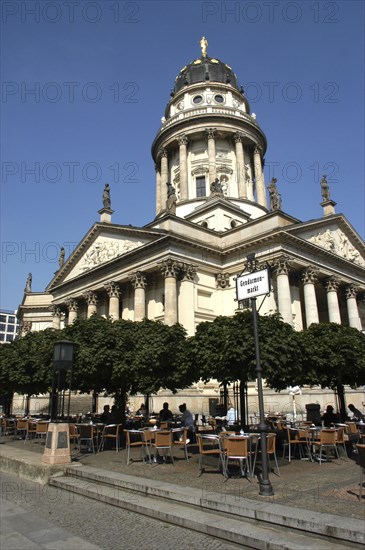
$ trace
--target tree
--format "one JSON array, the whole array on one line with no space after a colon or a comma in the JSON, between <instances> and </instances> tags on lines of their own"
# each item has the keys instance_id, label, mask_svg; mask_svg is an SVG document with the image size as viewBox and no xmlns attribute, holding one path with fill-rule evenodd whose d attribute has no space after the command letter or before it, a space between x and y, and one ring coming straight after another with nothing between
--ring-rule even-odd
<instances>
[{"instance_id":1,"label":"tree","mask_svg":"<svg viewBox=\"0 0 365 550\"><path fill-rule=\"evenodd\" d=\"M52 381L52 362L54 342L60 339L61 331L56 331L52 329L48 329L38 332L31 332L22 338L18 339L7 345L1 346L1 385L12 393L17 392L28 396L28 400L31 395L36 395L49 392Z\"/></svg>"},{"instance_id":2,"label":"tree","mask_svg":"<svg viewBox=\"0 0 365 550\"><path fill-rule=\"evenodd\" d=\"M204 381L215 378L222 384L228 384L235 381L240 381L241 418L245 421L244 400L244 389L247 382L256 379L256 364L252 312L248 311L239 312L233 317L218 317L212 322L201 323L198 327L194 337L193 350L194 361ZM258 323L260 352L263 375L269 385L276 389L282 389L292 382L293 373L300 359L296 333L290 325L283 322L278 314L270 316L258 316Z\"/></svg>"},{"instance_id":3,"label":"tree","mask_svg":"<svg viewBox=\"0 0 365 550\"><path fill-rule=\"evenodd\" d=\"M344 390L344 384L354 388L365 384L365 336L357 329L334 323L323 323L319 324L312 324L307 330L300 333L302 345L306 348L307 352L303 359L303 368L301 374L301 384L319 385L323 388L327 387L336 391L339 398L339 411L342 421L347 417Z\"/></svg>"},{"instance_id":4,"label":"tree","mask_svg":"<svg viewBox=\"0 0 365 550\"><path fill-rule=\"evenodd\" d=\"M193 366L188 360L186 332L182 325L176 324L170 327L160 322L144 319L143 321L134 323L135 333L135 348L133 353L132 370L133 380L130 393L142 393L148 395L156 392L161 388L168 388L174 392L179 388L187 387L194 381L199 379Z\"/></svg>"}]
</instances>

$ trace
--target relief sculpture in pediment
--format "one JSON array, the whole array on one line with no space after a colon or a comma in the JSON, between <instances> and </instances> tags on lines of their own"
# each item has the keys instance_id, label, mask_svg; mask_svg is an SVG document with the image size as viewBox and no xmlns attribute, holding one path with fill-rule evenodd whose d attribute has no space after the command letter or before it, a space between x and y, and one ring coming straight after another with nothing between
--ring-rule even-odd
<instances>
[{"instance_id":1,"label":"relief sculpture in pediment","mask_svg":"<svg viewBox=\"0 0 365 550\"><path fill-rule=\"evenodd\" d=\"M350 261L364 267L365 263L358 250L356 250L347 237L339 228L334 231L327 229L325 231L312 236L309 239L310 242L338 255Z\"/></svg>"},{"instance_id":2,"label":"relief sculpture in pediment","mask_svg":"<svg viewBox=\"0 0 365 550\"><path fill-rule=\"evenodd\" d=\"M81 270L86 271L101 264L111 260L142 245L144 243L133 241L97 241L86 253L83 258L82 263Z\"/></svg>"}]
</instances>

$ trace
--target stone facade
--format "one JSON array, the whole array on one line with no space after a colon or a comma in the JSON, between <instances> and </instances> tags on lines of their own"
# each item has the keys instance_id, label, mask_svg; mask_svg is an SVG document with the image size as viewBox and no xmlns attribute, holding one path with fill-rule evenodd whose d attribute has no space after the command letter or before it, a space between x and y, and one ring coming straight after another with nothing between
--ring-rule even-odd
<instances>
[{"instance_id":1,"label":"stone facade","mask_svg":"<svg viewBox=\"0 0 365 550\"><path fill-rule=\"evenodd\" d=\"M111 210L95 224L56 273L43 293L26 292L19 310L20 325L39 331L49 326L61 327L79 317L85 318L94 313L138 321L144 317L171 324L180 322L191 336L200 322L212 320L219 315L233 315L238 307L235 297L235 276L241 272L248 254L255 253L260 264L267 263L271 266L272 292L259 311L263 314L279 310L285 321L301 331L313 323L333 321L365 330L365 244L343 215L335 213L333 201L323 203L323 218L301 222L279 208L269 211L263 169L264 157L267 146L266 138L228 66L218 60L204 56L180 71L160 129L152 145L152 154L156 172L156 218L141 229L113 223ZM167 183L174 187L174 209L167 208ZM206 68L200 80L195 71L199 63ZM194 398L205 393L198 386L191 390ZM210 395L217 396L217 386L209 386Z\"/></svg>"}]
</instances>

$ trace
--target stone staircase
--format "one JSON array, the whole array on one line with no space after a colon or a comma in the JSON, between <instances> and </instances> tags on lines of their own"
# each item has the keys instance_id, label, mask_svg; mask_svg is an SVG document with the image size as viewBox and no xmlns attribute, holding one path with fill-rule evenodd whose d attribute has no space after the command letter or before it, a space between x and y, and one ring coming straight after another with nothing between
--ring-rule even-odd
<instances>
[{"instance_id":1,"label":"stone staircase","mask_svg":"<svg viewBox=\"0 0 365 550\"><path fill-rule=\"evenodd\" d=\"M218 492L204 495L201 490L190 487L184 487L169 483L107 471L97 468L83 465L66 469L65 475L51 478L50 484L69 491L166 522L193 530L249 548L271 550L326 550L338 548L358 548L365 543L364 523L359 520L284 506L263 500L239 499L230 495L225 495L223 500Z\"/></svg>"}]
</instances>

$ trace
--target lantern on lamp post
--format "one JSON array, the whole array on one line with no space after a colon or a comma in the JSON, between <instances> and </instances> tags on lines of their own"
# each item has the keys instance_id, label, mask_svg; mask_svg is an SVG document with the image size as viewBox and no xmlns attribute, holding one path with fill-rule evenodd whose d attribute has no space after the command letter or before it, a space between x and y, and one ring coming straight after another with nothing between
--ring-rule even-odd
<instances>
[{"instance_id":1,"label":"lantern on lamp post","mask_svg":"<svg viewBox=\"0 0 365 550\"><path fill-rule=\"evenodd\" d=\"M55 422L60 415L63 419L64 414L65 396L65 392L67 385L69 390L68 400L67 415L69 418L70 410L70 401L72 380L73 362L74 351L75 343L67 340L63 340L61 341L55 342L53 356L53 370L52 391L50 409L51 420ZM66 377L68 372L70 373L68 384L67 383Z\"/></svg>"}]
</instances>

